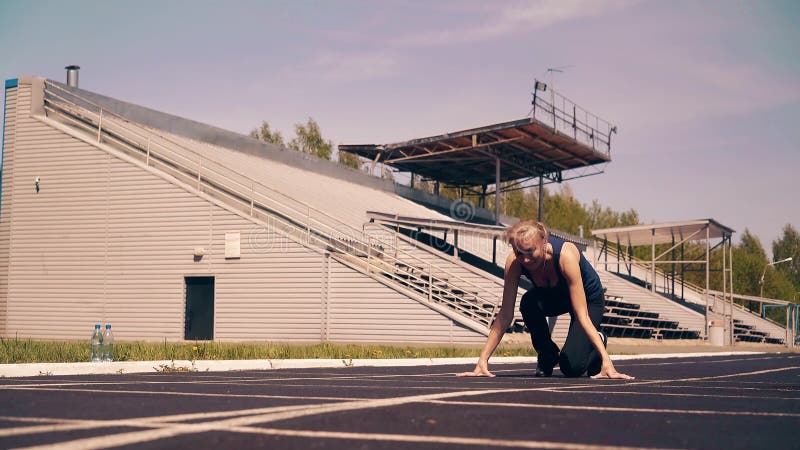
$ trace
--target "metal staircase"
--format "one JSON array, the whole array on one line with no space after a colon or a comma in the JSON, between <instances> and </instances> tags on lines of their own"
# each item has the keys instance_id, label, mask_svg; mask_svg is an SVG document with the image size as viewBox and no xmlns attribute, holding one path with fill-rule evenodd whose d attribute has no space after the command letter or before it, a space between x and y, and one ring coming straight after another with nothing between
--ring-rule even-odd
<instances>
[{"instance_id":1,"label":"metal staircase","mask_svg":"<svg viewBox=\"0 0 800 450\"><path fill-rule=\"evenodd\" d=\"M487 334L499 307L499 296L487 293L486 289L448 269L445 264L436 263L436 258L424 258L401 249L395 238L371 235L364 229L358 229L328 214L262 183L232 170L221 164L152 130L106 110L102 107L47 79L44 84L44 107L47 117L42 119L55 121L65 127L75 137L109 151L119 152L133 162L184 187L188 190L299 243L327 252L338 261L394 288L442 313L453 320L482 334Z\"/></svg>"}]
</instances>

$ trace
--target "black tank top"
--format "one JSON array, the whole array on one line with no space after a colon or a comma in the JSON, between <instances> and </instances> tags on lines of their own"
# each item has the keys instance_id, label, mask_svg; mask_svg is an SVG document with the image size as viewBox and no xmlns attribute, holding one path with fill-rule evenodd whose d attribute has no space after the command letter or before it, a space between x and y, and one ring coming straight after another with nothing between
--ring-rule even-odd
<instances>
[{"instance_id":1,"label":"black tank top","mask_svg":"<svg viewBox=\"0 0 800 450\"><path fill-rule=\"evenodd\" d=\"M533 286L531 290L535 293L536 297L542 300L546 300L558 301L569 300L569 291L566 280L561 271L560 264L560 256L564 241L555 237L550 237L549 240L553 248L553 256L552 261L554 265L557 276L557 282L555 286L537 286L530 274L524 266L521 266L522 272L531 282ZM591 265L579 250L579 266L584 290L587 301L589 301L603 298L603 288L599 277Z\"/></svg>"}]
</instances>

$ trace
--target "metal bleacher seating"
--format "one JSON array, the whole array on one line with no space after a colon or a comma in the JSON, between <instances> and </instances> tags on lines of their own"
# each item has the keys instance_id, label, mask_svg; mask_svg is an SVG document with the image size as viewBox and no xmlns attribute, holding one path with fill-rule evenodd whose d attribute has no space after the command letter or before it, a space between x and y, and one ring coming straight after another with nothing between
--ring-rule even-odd
<instances>
[{"instance_id":1,"label":"metal bleacher seating","mask_svg":"<svg viewBox=\"0 0 800 450\"><path fill-rule=\"evenodd\" d=\"M601 326L602 330L610 337L648 338L663 339L696 339L700 337L699 332L680 327L678 322L659 318L659 313L642 310L639 304L622 301L621 297L606 294L606 307Z\"/></svg>"},{"instance_id":2,"label":"metal bleacher seating","mask_svg":"<svg viewBox=\"0 0 800 450\"><path fill-rule=\"evenodd\" d=\"M622 297L606 294L605 301L605 311L601 324L601 329L608 337L652 339L700 339L700 333L695 330L690 330L679 326L678 322L670 320L660 319L659 313L643 310L639 304L622 301ZM517 318L508 331L513 332L528 332L521 318Z\"/></svg>"},{"instance_id":3,"label":"metal bleacher seating","mask_svg":"<svg viewBox=\"0 0 800 450\"><path fill-rule=\"evenodd\" d=\"M771 337L767 332L758 330L753 326L745 323L738 319L734 319L734 324L733 328L735 341L743 342L776 344L783 344L784 340L779 338Z\"/></svg>"}]
</instances>

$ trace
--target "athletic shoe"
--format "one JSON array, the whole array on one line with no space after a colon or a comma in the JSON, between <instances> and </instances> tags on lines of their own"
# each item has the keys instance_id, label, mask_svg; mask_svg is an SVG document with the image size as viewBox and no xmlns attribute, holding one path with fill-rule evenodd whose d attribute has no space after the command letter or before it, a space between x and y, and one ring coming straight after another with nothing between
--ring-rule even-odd
<instances>
[{"instance_id":1,"label":"athletic shoe","mask_svg":"<svg viewBox=\"0 0 800 450\"><path fill-rule=\"evenodd\" d=\"M607 336L602 331L598 331L599 336L600 335L604 348L607 348Z\"/></svg>"}]
</instances>

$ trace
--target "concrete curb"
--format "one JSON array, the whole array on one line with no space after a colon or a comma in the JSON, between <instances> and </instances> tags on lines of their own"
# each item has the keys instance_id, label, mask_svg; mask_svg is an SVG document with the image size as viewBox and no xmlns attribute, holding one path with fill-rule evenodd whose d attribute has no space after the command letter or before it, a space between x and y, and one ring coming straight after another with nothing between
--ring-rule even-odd
<instances>
[{"instance_id":1,"label":"concrete curb","mask_svg":"<svg viewBox=\"0 0 800 450\"><path fill-rule=\"evenodd\" d=\"M423 358L401 359L301 359L261 360L201 360L197 361L175 360L98 363L41 363L19 364L0 364L0 377L20 377L66 375L94 375L174 372L203 372L319 368L370 367L402 367L452 365L466 365L467 369L476 363L476 358ZM711 356L736 356L762 354L767 352L706 352L696 353L645 354L635 355L611 355L613 361L648 359L689 358ZM536 364L536 357L494 357L490 360L492 365L513 363Z\"/></svg>"}]
</instances>

